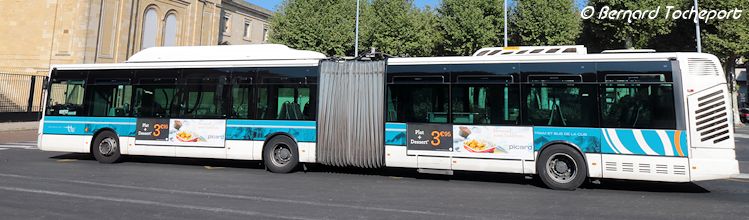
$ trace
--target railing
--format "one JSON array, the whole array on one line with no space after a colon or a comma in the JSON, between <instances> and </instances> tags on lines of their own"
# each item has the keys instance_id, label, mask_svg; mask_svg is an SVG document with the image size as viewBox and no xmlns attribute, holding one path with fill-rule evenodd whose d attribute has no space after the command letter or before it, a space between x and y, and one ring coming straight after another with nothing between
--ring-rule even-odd
<instances>
[{"instance_id":1,"label":"railing","mask_svg":"<svg viewBox=\"0 0 749 220\"><path fill-rule=\"evenodd\" d=\"M0 122L19 121L31 121L40 119L44 101L45 99L44 84L47 80L46 76L33 75L14 73L0 72Z\"/></svg>"}]
</instances>

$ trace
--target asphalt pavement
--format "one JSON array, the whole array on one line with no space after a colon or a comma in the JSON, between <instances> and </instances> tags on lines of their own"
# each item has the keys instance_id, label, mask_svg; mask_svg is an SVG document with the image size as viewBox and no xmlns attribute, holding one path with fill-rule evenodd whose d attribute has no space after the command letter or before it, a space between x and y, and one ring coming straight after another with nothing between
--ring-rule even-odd
<instances>
[{"instance_id":1,"label":"asphalt pavement","mask_svg":"<svg viewBox=\"0 0 749 220\"><path fill-rule=\"evenodd\" d=\"M125 162L117 164L100 164L87 155L39 151L32 146L33 139L17 138L12 144L0 142L0 219L292 219L603 219L749 219L749 180L734 179L681 184L634 181L602 180L600 184L589 183L575 191L556 191L544 188L534 180L521 175L465 172L458 172L453 176L419 174L409 169L346 169L308 165L307 170L288 174L276 174L265 171L258 162L154 157L129 157ZM747 161L748 139L736 139L741 144L736 157ZM5 135L22 137L25 130Z\"/></svg>"},{"instance_id":2,"label":"asphalt pavement","mask_svg":"<svg viewBox=\"0 0 749 220\"><path fill-rule=\"evenodd\" d=\"M749 125L744 127L735 129L736 153L736 158L739 162L740 170L743 173L749 173Z\"/></svg>"}]
</instances>

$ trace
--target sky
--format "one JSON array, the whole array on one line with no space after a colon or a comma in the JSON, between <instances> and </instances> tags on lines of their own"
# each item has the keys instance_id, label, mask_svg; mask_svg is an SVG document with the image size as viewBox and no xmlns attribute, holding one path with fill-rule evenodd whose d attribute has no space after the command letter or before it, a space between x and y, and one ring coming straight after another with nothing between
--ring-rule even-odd
<instances>
[{"instance_id":1,"label":"sky","mask_svg":"<svg viewBox=\"0 0 749 220\"><path fill-rule=\"evenodd\" d=\"M246 1L255 4L272 11L275 11L276 7L284 0L244 0ZM414 0L415 5L421 8L422 8L428 5L429 6L433 8L436 8L439 4L441 0ZM587 0L576 0L578 6L582 8ZM510 0L508 2L512 3L512 0Z\"/></svg>"}]
</instances>

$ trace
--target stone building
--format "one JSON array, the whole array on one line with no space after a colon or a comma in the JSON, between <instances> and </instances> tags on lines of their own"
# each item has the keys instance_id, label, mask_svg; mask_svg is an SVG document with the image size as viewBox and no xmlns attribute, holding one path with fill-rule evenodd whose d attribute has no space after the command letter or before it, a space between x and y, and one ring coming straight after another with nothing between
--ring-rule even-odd
<instances>
[{"instance_id":1,"label":"stone building","mask_svg":"<svg viewBox=\"0 0 749 220\"><path fill-rule=\"evenodd\" d=\"M84 63L101 63L122 62L135 53L148 47L161 46L216 45L224 41L233 44L263 43L270 11L241 0L1 0L0 5L0 15L3 19L0 24L0 73L20 73L45 75L51 64Z\"/></svg>"},{"instance_id":2,"label":"stone building","mask_svg":"<svg viewBox=\"0 0 749 220\"><path fill-rule=\"evenodd\" d=\"M0 83L0 112L26 108L28 102L38 107L42 101L41 80L34 80L39 76L47 75L50 65L58 64L103 63L123 62L136 53L145 48L157 46L181 46L216 45L222 42L237 44L264 43L271 11L241 0L0 0Z\"/></svg>"},{"instance_id":3,"label":"stone building","mask_svg":"<svg viewBox=\"0 0 749 220\"><path fill-rule=\"evenodd\" d=\"M242 0L224 0L222 4L223 11L221 23L222 30L218 40L222 43L232 45L265 43L268 35L269 27L268 19L272 14L272 12L263 8L246 2Z\"/></svg>"}]
</instances>

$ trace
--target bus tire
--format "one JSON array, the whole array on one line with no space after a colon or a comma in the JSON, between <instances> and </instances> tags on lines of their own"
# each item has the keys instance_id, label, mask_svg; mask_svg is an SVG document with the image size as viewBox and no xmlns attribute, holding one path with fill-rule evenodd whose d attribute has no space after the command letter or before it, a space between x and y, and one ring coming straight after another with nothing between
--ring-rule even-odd
<instances>
[{"instance_id":1,"label":"bus tire","mask_svg":"<svg viewBox=\"0 0 749 220\"><path fill-rule=\"evenodd\" d=\"M120 151L120 147L119 140L116 134L110 131L101 131L95 138L95 140L91 148L91 151L96 160L102 163L108 164L120 162L122 158Z\"/></svg>"},{"instance_id":2,"label":"bus tire","mask_svg":"<svg viewBox=\"0 0 749 220\"><path fill-rule=\"evenodd\" d=\"M587 166L581 154L576 150L569 146L556 144L548 147L541 152L536 163L536 170L542 182L549 188L557 190L574 190L584 183L584 182L587 177Z\"/></svg>"},{"instance_id":3,"label":"bus tire","mask_svg":"<svg viewBox=\"0 0 749 220\"><path fill-rule=\"evenodd\" d=\"M287 136L283 135L280 135L273 138L265 144L263 151L263 161L268 170L275 173L288 173L292 172L297 168L299 161L298 148L296 142Z\"/></svg>"}]
</instances>

